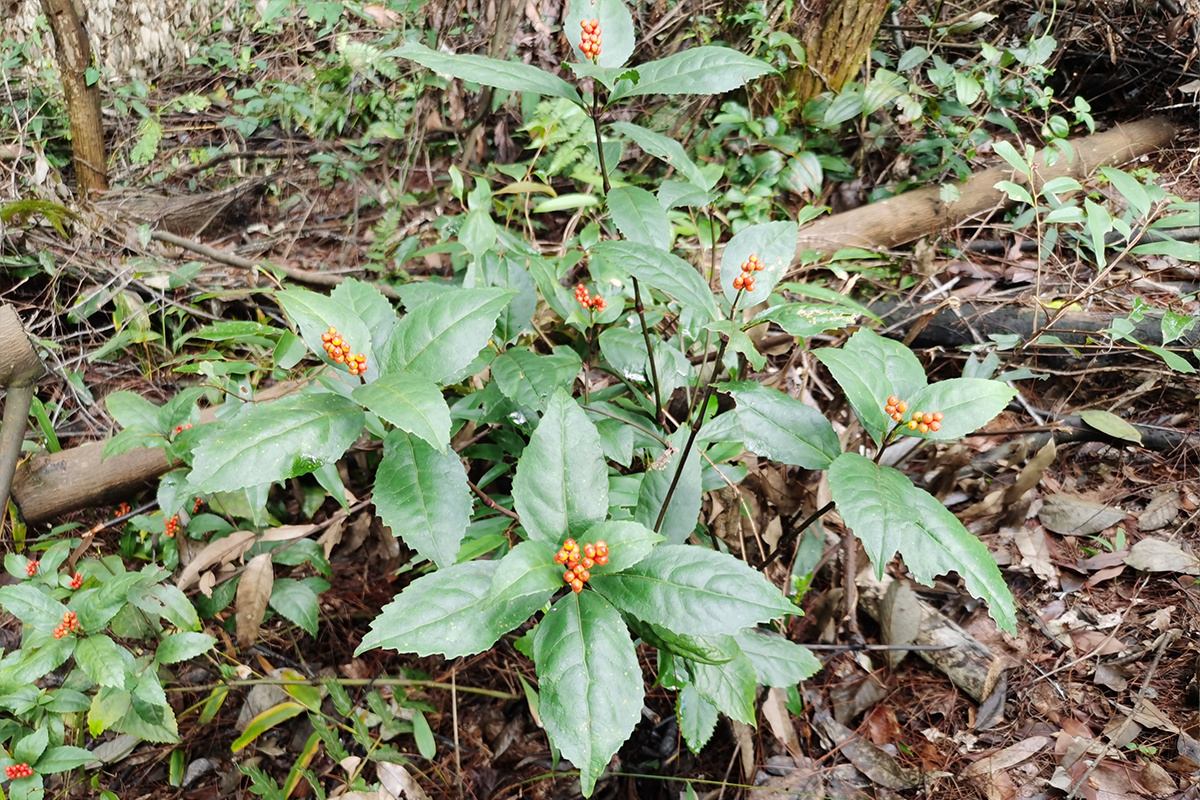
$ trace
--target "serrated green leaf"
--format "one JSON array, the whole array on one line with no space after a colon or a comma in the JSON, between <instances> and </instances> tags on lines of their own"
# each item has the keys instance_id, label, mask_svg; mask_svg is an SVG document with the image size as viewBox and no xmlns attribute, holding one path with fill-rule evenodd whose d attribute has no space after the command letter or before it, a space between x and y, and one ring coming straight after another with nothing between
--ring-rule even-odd
<instances>
[{"instance_id":1,"label":"serrated green leaf","mask_svg":"<svg viewBox=\"0 0 1200 800\"><path fill-rule=\"evenodd\" d=\"M373 499L379 515L392 532L423 556L443 568L454 564L469 523L472 504L466 473L461 461L453 450L441 454L423 440L398 430L389 433L384 440L384 456L377 473Z\"/></svg>"},{"instance_id":2,"label":"serrated green leaf","mask_svg":"<svg viewBox=\"0 0 1200 800\"><path fill-rule=\"evenodd\" d=\"M607 511L608 480L599 437L594 425L566 391L558 389L548 402L546 412L521 455L513 481L512 496L523 527L532 539L556 545L568 535L578 538L589 528L605 519Z\"/></svg>"},{"instance_id":3,"label":"serrated green leaf","mask_svg":"<svg viewBox=\"0 0 1200 800\"><path fill-rule=\"evenodd\" d=\"M162 409L139 395L128 391L118 390L108 394L104 400L106 410L123 429L146 434L166 434L160 415Z\"/></svg>"},{"instance_id":4,"label":"serrated green leaf","mask_svg":"<svg viewBox=\"0 0 1200 800\"><path fill-rule=\"evenodd\" d=\"M606 197L610 215L618 230L627 241L668 251L671 241L671 227L665 211L659 204L653 194L641 188L630 186L614 187Z\"/></svg>"},{"instance_id":5,"label":"serrated green leaf","mask_svg":"<svg viewBox=\"0 0 1200 800\"><path fill-rule=\"evenodd\" d=\"M699 753L712 736L718 719L717 708L700 696L693 684L689 682L680 689L677 698L677 715L681 732L688 747L694 753Z\"/></svg>"},{"instance_id":6,"label":"serrated green leaf","mask_svg":"<svg viewBox=\"0 0 1200 800\"><path fill-rule=\"evenodd\" d=\"M338 460L362 432L365 418L360 406L335 394L302 394L254 405L247 405L234 416L217 436L204 440L197 448L189 480L198 493L232 491L309 473L325 463Z\"/></svg>"},{"instance_id":7,"label":"serrated green leaf","mask_svg":"<svg viewBox=\"0 0 1200 800\"><path fill-rule=\"evenodd\" d=\"M1079 416L1085 424L1111 437L1134 442L1141 445L1143 442L1141 433L1131 424L1117 416L1109 412L1097 409L1088 409L1080 412Z\"/></svg>"},{"instance_id":8,"label":"serrated green leaf","mask_svg":"<svg viewBox=\"0 0 1200 800\"><path fill-rule=\"evenodd\" d=\"M918 408L910 398L926 386L925 372L915 355L903 344L884 338L867 329L861 329L853 335L841 349L823 348L816 351L816 356L830 371L841 387L864 428L879 445L891 422L884 411L887 399L891 394L907 401L913 410Z\"/></svg>"},{"instance_id":9,"label":"serrated green leaf","mask_svg":"<svg viewBox=\"0 0 1200 800\"><path fill-rule=\"evenodd\" d=\"M539 682L539 714L550 739L580 771L582 794L589 797L599 776L640 719L644 693L641 670L631 638L617 610L595 592L566 595L551 608L539 624L534 635L535 660Z\"/></svg>"},{"instance_id":10,"label":"serrated green leaf","mask_svg":"<svg viewBox=\"0 0 1200 800\"><path fill-rule=\"evenodd\" d=\"M751 292L743 292L739 307L748 308L765 300L790 266L795 256L798 239L798 226L793 222L785 221L756 224L739 231L725 246L722 253L720 274L722 288L727 299L732 301L739 291L733 288L733 279L742 274L741 265L752 255L756 255L765 269L753 273L755 281L755 289Z\"/></svg>"},{"instance_id":11,"label":"serrated green leaf","mask_svg":"<svg viewBox=\"0 0 1200 800\"><path fill-rule=\"evenodd\" d=\"M743 328L747 329L766 322L773 322L781 327L788 334L801 338L806 338L854 324L860 315L851 311L821 304L797 302L781 304L767 309L758 314L748 323L744 324Z\"/></svg>"},{"instance_id":12,"label":"serrated green leaf","mask_svg":"<svg viewBox=\"0 0 1200 800\"><path fill-rule=\"evenodd\" d=\"M969 592L987 602L990 613L1002 630L1015 634L1015 610L1013 598L993 557L986 547L931 495L914 487L907 477L893 468L876 464L857 453L843 453L828 470L830 488L840 514L863 544L879 575L897 551L903 556L906 566L919 582L929 585L934 577L954 570L962 576Z\"/></svg>"},{"instance_id":13,"label":"serrated green leaf","mask_svg":"<svg viewBox=\"0 0 1200 800\"><path fill-rule=\"evenodd\" d=\"M307 584L299 580L287 578L279 578L274 581L268 603L272 609L307 632L311 636L316 637L318 632L319 608L319 598L317 592Z\"/></svg>"},{"instance_id":14,"label":"serrated green leaf","mask_svg":"<svg viewBox=\"0 0 1200 800\"><path fill-rule=\"evenodd\" d=\"M565 585L562 578L564 567L554 562L555 547L547 542L527 541L519 544L501 559L492 579L485 605L502 610L497 617L497 624L510 629L525 621L537 610L545 605L555 593Z\"/></svg>"},{"instance_id":15,"label":"serrated green leaf","mask_svg":"<svg viewBox=\"0 0 1200 800\"><path fill-rule=\"evenodd\" d=\"M634 519L654 531L679 466L689 433L688 428L682 427L672 436L670 449L657 457L642 477ZM685 541L695 528L698 520L702 501L701 460L699 453L692 452L683 464L683 469L670 500L670 504L657 530L671 543L680 544Z\"/></svg>"},{"instance_id":16,"label":"serrated green leaf","mask_svg":"<svg viewBox=\"0 0 1200 800\"><path fill-rule=\"evenodd\" d=\"M724 388L738 404L735 413L745 433L745 446L754 453L782 463L812 469L826 469L841 452L837 435L828 419L814 409L782 392L768 388L754 381L727 384Z\"/></svg>"},{"instance_id":17,"label":"serrated green leaf","mask_svg":"<svg viewBox=\"0 0 1200 800\"><path fill-rule=\"evenodd\" d=\"M808 649L781 636L756 629L749 628L735 634L735 638L742 652L753 664L759 684L772 687L794 686L801 681L809 678L821 669L822 664Z\"/></svg>"},{"instance_id":18,"label":"serrated green leaf","mask_svg":"<svg viewBox=\"0 0 1200 800\"><path fill-rule=\"evenodd\" d=\"M691 309L706 315L709 320L717 319L720 315L716 303L708 286L695 269L681 258L657 248L631 242L608 241L597 244L592 250L593 258L602 258L616 271L632 275L644 284L664 293Z\"/></svg>"},{"instance_id":19,"label":"serrated green leaf","mask_svg":"<svg viewBox=\"0 0 1200 800\"><path fill-rule=\"evenodd\" d=\"M630 617L627 622L632 632L646 643L673 656L704 664L724 664L741 655L735 639L728 635L706 636L693 636L677 634L660 626Z\"/></svg>"},{"instance_id":20,"label":"serrated green leaf","mask_svg":"<svg viewBox=\"0 0 1200 800\"><path fill-rule=\"evenodd\" d=\"M365 322L359 319L358 311L335 298L301 288L293 288L277 292L276 299L287 315L300 330L301 337L310 350L328 364L333 363L325 353L321 336L332 326L350 345L354 353L362 353L367 357L369 378L377 374L375 343Z\"/></svg>"},{"instance_id":21,"label":"serrated green leaf","mask_svg":"<svg viewBox=\"0 0 1200 800\"><path fill-rule=\"evenodd\" d=\"M27 626L40 630L51 630L61 622L65 608L59 603L52 600L48 593L28 582L0 587L0 608L18 619Z\"/></svg>"},{"instance_id":22,"label":"serrated green leaf","mask_svg":"<svg viewBox=\"0 0 1200 800\"><path fill-rule=\"evenodd\" d=\"M212 649L216 643L216 639L208 634L193 632L181 632L163 635L155 652L155 660L161 664L171 664L189 660L205 653Z\"/></svg>"},{"instance_id":23,"label":"serrated green leaf","mask_svg":"<svg viewBox=\"0 0 1200 800\"><path fill-rule=\"evenodd\" d=\"M36 772L42 774L54 774L76 769L96 759L96 754L83 748L72 746L65 745L48 748L33 765Z\"/></svg>"},{"instance_id":24,"label":"serrated green leaf","mask_svg":"<svg viewBox=\"0 0 1200 800\"><path fill-rule=\"evenodd\" d=\"M501 392L520 407L541 411L545 410L547 399L560 389L570 389L582 366L580 358L574 351L563 348L550 355L540 355L521 348L510 348L495 359L490 366L492 375Z\"/></svg>"},{"instance_id":25,"label":"serrated green leaf","mask_svg":"<svg viewBox=\"0 0 1200 800\"><path fill-rule=\"evenodd\" d=\"M939 440L951 440L960 438L983 427L1003 410L1016 394L1016 390L999 381L974 378L957 378L934 383L913 394L908 402L912 411L942 412L944 416L938 432L922 433L905 429L904 434Z\"/></svg>"},{"instance_id":26,"label":"serrated green leaf","mask_svg":"<svg viewBox=\"0 0 1200 800\"><path fill-rule=\"evenodd\" d=\"M700 547L684 545L660 545L635 566L619 574L607 575L593 574L590 585L627 613L680 634L703 635L732 634L744 628L782 616L795 610L761 574L735 558Z\"/></svg>"},{"instance_id":27,"label":"serrated green leaf","mask_svg":"<svg viewBox=\"0 0 1200 800\"><path fill-rule=\"evenodd\" d=\"M36 763L46 749L48 744L49 730L48 726L41 726L15 744L12 749L13 760L19 763Z\"/></svg>"},{"instance_id":28,"label":"serrated green leaf","mask_svg":"<svg viewBox=\"0 0 1200 800\"><path fill-rule=\"evenodd\" d=\"M436 654L451 658L474 654L490 648L507 629L500 629L498 622L503 612L485 602L499 561L476 561L452 566L417 579L380 611L355 655L376 648L384 648L426 656Z\"/></svg>"},{"instance_id":29,"label":"serrated green leaf","mask_svg":"<svg viewBox=\"0 0 1200 800\"><path fill-rule=\"evenodd\" d=\"M625 122L615 122L609 126L619 134L626 136L647 153L658 158L677 170L680 174L701 191L706 192L712 188L711 183L695 163L690 159L682 146L676 140L633 123Z\"/></svg>"},{"instance_id":30,"label":"serrated green leaf","mask_svg":"<svg viewBox=\"0 0 1200 800\"><path fill-rule=\"evenodd\" d=\"M728 717L751 726L755 725L754 702L757 683L755 669L747 657L739 653L735 658L726 663L714 665L687 661L687 667L696 690L699 695Z\"/></svg>"},{"instance_id":31,"label":"serrated green leaf","mask_svg":"<svg viewBox=\"0 0 1200 800\"><path fill-rule=\"evenodd\" d=\"M386 421L411 434L422 439L444 454L449 446L451 421L448 407L440 391L433 383L418 376L403 372L387 374L370 383L359 386L352 391L353 399Z\"/></svg>"},{"instance_id":32,"label":"serrated green leaf","mask_svg":"<svg viewBox=\"0 0 1200 800\"><path fill-rule=\"evenodd\" d=\"M80 639L76 646L74 654L78 667L97 685L119 688L125 686L125 677L124 670L127 662L132 660L128 653L121 648L108 637L102 634L96 634Z\"/></svg>"},{"instance_id":33,"label":"serrated green leaf","mask_svg":"<svg viewBox=\"0 0 1200 800\"><path fill-rule=\"evenodd\" d=\"M491 337L497 317L517 293L510 290L493 288L452 290L410 309L392 334L384 360L384 373L403 371L426 378L436 384L444 384L455 379L472 363Z\"/></svg>"},{"instance_id":34,"label":"serrated green leaf","mask_svg":"<svg viewBox=\"0 0 1200 800\"><path fill-rule=\"evenodd\" d=\"M410 42L386 52L386 56L397 56L411 60L437 72L467 81L510 91L535 93L546 96L562 97L583 107L583 101L575 87L558 77L542 69L514 61L504 61L483 56L441 53L414 42Z\"/></svg>"},{"instance_id":35,"label":"serrated green leaf","mask_svg":"<svg viewBox=\"0 0 1200 800\"><path fill-rule=\"evenodd\" d=\"M373 347L378 348L383 345L399 322L399 318L390 301L373 285L349 277L337 285L330 293L329 297L351 311L356 319L366 326Z\"/></svg>"},{"instance_id":36,"label":"serrated green leaf","mask_svg":"<svg viewBox=\"0 0 1200 800\"><path fill-rule=\"evenodd\" d=\"M608 564L595 566L592 570L592 574L603 574L619 572L635 565L649 554L655 546L664 541L664 537L653 532L649 527L634 521L618 520L610 520L596 525L587 530L581 541L593 543L603 541L608 545L610 553Z\"/></svg>"},{"instance_id":37,"label":"serrated green leaf","mask_svg":"<svg viewBox=\"0 0 1200 800\"><path fill-rule=\"evenodd\" d=\"M655 61L639 65L640 80L635 84L620 84L610 100L615 101L625 97L652 94L718 94L736 89L755 78L774 72L770 65L726 47L708 45L689 49Z\"/></svg>"}]
</instances>

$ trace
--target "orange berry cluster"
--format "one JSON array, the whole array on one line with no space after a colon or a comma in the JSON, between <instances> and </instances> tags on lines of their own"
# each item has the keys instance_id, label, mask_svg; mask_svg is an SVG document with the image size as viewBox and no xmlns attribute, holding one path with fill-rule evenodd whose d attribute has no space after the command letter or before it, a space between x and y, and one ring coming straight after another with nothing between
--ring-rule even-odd
<instances>
[{"instance_id":1,"label":"orange berry cluster","mask_svg":"<svg viewBox=\"0 0 1200 800\"><path fill-rule=\"evenodd\" d=\"M178 531L179 530L180 522L178 514L165 521L165 535L169 538L174 538Z\"/></svg>"},{"instance_id":2,"label":"orange berry cluster","mask_svg":"<svg viewBox=\"0 0 1200 800\"><path fill-rule=\"evenodd\" d=\"M29 777L34 774L34 770L25 762L20 764L12 765L5 768L5 774L10 779L17 779Z\"/></svg>"},{"instance_id":3,"label":"orange berry cluster","mask_svg":"<svg viewBox=\"0 0 1200 800\"><path fill-rule=\"evenodd\" d=\"M737 290L745 289L746 292L754 292L754 278L753 273L764 269L764 266L756 254L751 254L741 265L742 274L734 278L733 283L733 288Z\"/></svg>"},{"instance_id":4,"label":"orange berry cluster","mask_svg":"<svg viewBox=\"0 0 1200 800\"><path fill-rule=\"evenodd\" d=\"M609 550L607 543L602 539L594 544L586 543L581 546L573 539L568 538L554 558L555 564L566 565L567 569L563 576L563 580L577 594L581 592L584 584L590 579L590 569L597 565L602 566L608 564Z\"/></svg>"},{"instance_id":5,"label":"orange berry cluster","mask_svg":"<svg viewBox=\"0 0 1200 800\"><path fill-rule=\"evenodd\" d=\"M601 295L590 296L586 287L582 284L578 284L575 290L575 298L585 310L593 310L599 312L605 311L607 306L605 299Z\"/></svg>"},{"instance_id":6,"label":"orange berry cluster","mask_svg":"<svg viewBox=\"0 0 1200 800\"><path fill-rule=\"evenodd\" d=\"M118 506L116 510L116 516L119 517L125 516L131 513L131 509L130 505L126 502L121 502Z\"/></svg>"},{"instance_id":7,"label":"orange berry cluster","mask_svg":"<svg viewBox=\"0 0 1200 800\"><path fill-rule=\"evenodd\" d=\"M189 422L175 427L173 430L172 436L178 436L182 431L190 429L193 427L193 424Z\"/></svg>"},{"instance_id":8,"label":"orange berry cluster","mask_svg":"<svg viewBox=\"0 0 1200 800\"><path fill-rule=\"evenodd\" d=\"M26 569L27 576L32 577L36 575L38 571L40 563L38 560L30 560L27 564L25 569Z\"/></svg>"},{"instance_id":9,"label":"orange berry cluster","mask_svg":"<svg viewBox=\"0 0 1200 800\"><path fill-rule=\"evenodd\" d=\"M73 590L78 590L83 585L83 578L82 574L77 572L72 577L69 582L69 587Z\"/></svg>"},{"instance_id":10,"label":"orange berry cluster","mask_svg":"<svg viewBox=\"0 0 1200 800\"><path fill-rule=\"evenodd\" d=\"M580 48L585 57L591 60L595 61L601 53L601 33L598 19L583 20L580 24L582 29Z\"/></svg>"},{"instance_id":11,"label":"orange berry cluster","mask_svg":"<svg viewBox=\"0 0 1200 800\"><path fill-rule=\"evenodd\" d=\"M339 335L336 328L330 327L321 337L325 351L334 362L347 365L351 375L359 375L364 374L367 368L366 358L364 354L351 354L351 348L348 342Z\"/></svg>"},{"instance_id":12,"label":"orange berry cluster","mask_svg":"<svg viewBox=\"0 0 1200 800\"><path fill-rule=\"evenodd\" d=\"M58 639L65 638L70 632L82 629L77 620L75 612L71 611L64 612L63 622L55 628L53 632L53 638Z\"/></svg>"},{"instance_id":13,"label":"orange berry cluster","mask_svg":"<svg viewBox=\"0 0 1200 800\"><path fill-rule=\"evenodd\" d=\"M939 432L944 416L942 412L931 412L913 411L910 419L905 426L910 430L917 430L922 433ZM888 398L885 407L885 411L895 422L902 422L904 413L908 410L908 404L893 395Z\"/></svg>"}]
</instances>

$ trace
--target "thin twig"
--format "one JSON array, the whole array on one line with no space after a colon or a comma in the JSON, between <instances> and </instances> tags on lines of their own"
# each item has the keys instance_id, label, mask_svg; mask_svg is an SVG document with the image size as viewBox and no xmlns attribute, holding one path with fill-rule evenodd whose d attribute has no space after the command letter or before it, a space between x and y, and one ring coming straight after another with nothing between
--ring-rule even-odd
<instances>
[{"instance_id":1,"label":"thin twig","mask_svg":"<svg viewBox=\"0 0 1200 800\"><path fill-rule=\"evenodd\" d=\"M473 482L468 479L468 484L473 493L489 508L500 513L505 516L517 521L520 519L517 513L500 505L488 495L478 486Z\"/></svg>"}]
</instances>

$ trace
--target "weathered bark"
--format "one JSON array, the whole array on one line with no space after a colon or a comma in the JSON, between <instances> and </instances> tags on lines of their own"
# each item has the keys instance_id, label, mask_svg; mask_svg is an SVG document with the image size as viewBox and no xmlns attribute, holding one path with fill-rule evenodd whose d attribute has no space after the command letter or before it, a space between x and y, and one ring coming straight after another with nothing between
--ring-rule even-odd
<instances>
[{"instance_id":1,"label":"weathered bark","mask_svg":"<svg viewBox=\"0 0 1200 800\"><path fill-rule=\"evenodd\" d=\"M886 250L936 232L949 229L976 215L1014 204L994 185L1001 180L1024 181L1013 169L996 167L975 174L964 182L953 184L955 191L947 192L943 186L926 187L814 222L801 230L796 255L797 262L806 249L827 254L849 247ZM1100 166L1120 164L1153 152L1167 145L1179 131L1177 124L1163 118L1148 118L1093 135L1069 140L1076 156L1071 159L1060 158L1049 167L1040 156L1033 172L1038 185L1056 177L1069 176L1082 180ZM949 201L943 197L955 195L958 199Z\"/></svg>"},{"instance_id":2,"label":"weathered bark","mask_svg":"<svg viewBox=\"0 0 1200 800\"><path fill-rule=\"evenodd\" d=\"M92 64L92 53L87 32L77 14L72 0L41 0L42 9L49 21L56 45L57 56L67 108L72 139L73 156L80 195L88 199L106 190L108 185L99 85L94 81L90 86L87 80L87 71Z\"/></svg>"},{"instance_id":3,"label":"weathered bark","mask_svg":"<svg viewBox=\"0 0 1200 800\"><path fill-rule=\"evenodd\" d=\"M36 382L44 373L44 366L37 355L16 311L9 305L0 305L0 384L7 388L2 427L0 431L0 523L6 514L10 487L20 453Z\"/></svg>"},{"instance_id":4,"label":"weathered bark","mask_svg":"<svg viewBox=\"0 0 1200 800\"><path fill-rule=\"evenodd\" d=\"M795 24L806 52L806 66L791 69L785 79L794 97L802 104L826 90L840 92L843 86L857 74L868 56L873 42L888 6L887 0L822 0L821 2L797 3L798 14Z\"/></svg>"}]
</instances>

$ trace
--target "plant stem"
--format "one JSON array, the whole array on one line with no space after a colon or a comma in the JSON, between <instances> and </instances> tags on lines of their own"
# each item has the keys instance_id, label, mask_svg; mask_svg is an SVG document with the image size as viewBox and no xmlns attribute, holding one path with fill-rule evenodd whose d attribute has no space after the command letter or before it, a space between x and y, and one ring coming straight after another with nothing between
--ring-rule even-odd
<instances>
[{"instance_id":1,"label":"plant stem","mask_svg":"<svg viewBox=\"0 0 1200 800\"><path fill-rule=\"evenodd\" d=\"M665 497L653 529L655 533L659 532L672 498L682 474L686 462L703 421L706 407L714 391L717 376L728 342L728 337L722 337L718 350L713 372L705 387L703 396L698 405L697 413L693 417L690 433L685 447L680 456L676 471ZM740 289L732 305L730 315L732 319L741 295Z\"/></svg>"},{"instance_id":2,"label":"plant stem","mask_svg":"<svg viewBox=\"0 0 1200 800\"><path fill-rule=\"evenodd\" d=\"M665 420L659 380L647 323L645 317L645 311L641 296L639 283L637 278L633 276L632 281L634 290L635 310L639 319L647 354L654 393L656 417L658 424L663 425Z\"/></svg>"},{"instance_id":3,"label":"plant stem","mask_svg":"<svg viewBox=\"0 0 1200 800\"><path fill-rule=\"evenodd\" d=\"M451 690L507 700L519 700L522 696L496 690L481 688L456 686L450 683L383 677L358 679L340 678L331 680L343 686L407 686ZM232 680L197 686L170 687L165 691L194 692L206 692L223 686L229 688L241 688L259 685L280 685L318 686L326 680L304 680L265 678L258 679Z\"/></svg>"},{"instance_id":4,"label":"plant stem","mask_svg":"<svg viewBox=\"0 0 1200 800\"><path fill-rule=\"evenodd\" d=\"M835 503L831 501L824 506L817 510L807 518L798 526L793 526L783 534L772 553L759 565L759 570L763 569L778 557L810 526L818 519L835 507Z\"/></svg>"}]
</instances>

